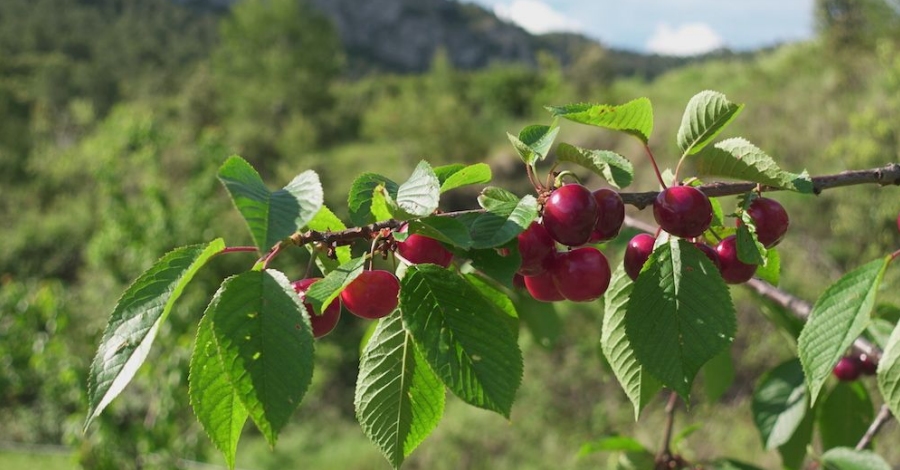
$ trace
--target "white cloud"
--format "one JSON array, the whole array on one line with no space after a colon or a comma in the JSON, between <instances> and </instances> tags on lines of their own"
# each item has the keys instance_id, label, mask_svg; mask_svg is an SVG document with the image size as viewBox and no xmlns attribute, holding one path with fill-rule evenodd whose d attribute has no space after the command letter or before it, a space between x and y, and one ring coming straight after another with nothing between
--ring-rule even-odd
<instances>
[{"instance_id":1,"label":"white cloud","mask_svg":"<svg viewBox=\"0 0 900 470\"><path fill-rule=\"evenodd\" d=\"M495 5L493 9L495 14L502 19L515 23L533 34L541 34L553 31L581 32L584 28L582 24L578 21L567 17L563 14L553 9L550 5L538 0L514 0L510 3L500 3Z\"/></svg>"},{"instance_id":2,"label":"white cloud","mask_svg":"<svg viewBox=\"0 0 900 470\"><path fill-rule=\"evenodd\" d=\"M720 35L706 23L687 23L673 27L667 23L658 23L653 33L646 43L646 48L650 52L666 55L686 56L700 54L711 51L724 46L724 42Z\"/></svg>"}]
</instances>

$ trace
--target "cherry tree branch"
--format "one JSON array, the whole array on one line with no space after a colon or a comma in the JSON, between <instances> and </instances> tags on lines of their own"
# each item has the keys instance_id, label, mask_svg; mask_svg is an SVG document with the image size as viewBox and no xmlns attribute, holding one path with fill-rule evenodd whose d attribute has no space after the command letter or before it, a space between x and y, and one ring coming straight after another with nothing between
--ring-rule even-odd
<instances>
[{"instance_id":1,"label":"cherry tree branch","mask_svg":"<svg viewBox=\"0 0 900 470\"><path fill-rule=\"evenodd\" d=\"M879 412L864 435L857 444L855 448L857 450L862 450L869 445L874 438L883 426L892 418L892 414L887 404L883 404L880 409Z\"/></svg>"}]
</instances>

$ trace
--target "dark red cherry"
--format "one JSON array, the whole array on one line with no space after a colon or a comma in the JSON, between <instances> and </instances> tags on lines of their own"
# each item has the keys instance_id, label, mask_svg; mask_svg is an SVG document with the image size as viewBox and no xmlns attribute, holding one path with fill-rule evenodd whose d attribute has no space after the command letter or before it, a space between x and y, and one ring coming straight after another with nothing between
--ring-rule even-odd
<instances>
[{"instance_id":1,"label":"dark red cherry","mask_svg":"<svg viewBox=\"0 0 900 470\"><path fill-rule=\"evenodd\" d=\"M626 248L623 262L626 273L632 280L636 280L641 270L653 251L653 247L655 243L655 238L651 235L643 233L635 236L630 240Z\"/></svg>"},{"instance_id":2,"label":"dark red cherry","mask_svg":"<svg viewBox=\"0 0 900 470\"><path fill-rule=\"evenodd\" d=\"M859 356L860 366L862 374L870 376L876 375L878 365L871 355L865 354L860 354Z\"/></svg>"},{"instance_id":3,"label":"dark red cherry","mask_svg":"<svg viewBox=\"0 0 900 470\"><path fill-rule=\"evenodd\" d=\"M853 381L859 378L862 371L861 362L858 357L852 356L846 356L841 358L835 366L832 372L840 381Z\"/></svg>"},{"instance_id":4,"label":"dark red cherry","mask_svg":"<svg viewBox=\"0 0 900 470\"><path fill-rule=\"evenodd\" d=\"M739 284L748 281L755 273L757 266L753 264L748 264L743 262L738 258L737 243L735 235L731 235L722 240L716 247L716 251L718 255L720 264L719 265L721 274L726 283L731 284Z\"/></svg>"},{"instance_id":5,"label":"dark red cherry","mask_svg":"<svg viewBox=\"0 0 900 470\"><path fill-rule=\"evenodd\" d=\"M418 234L411 234L403 241L397 243L397 252L406 260L412 264L420 264L429 263L439 265L443 267L449 266L452 260L453 254L448 250L437 240ZM404 224L399 231L405 233L408 231L408 225Z\"/></svg>"},{"instance_id":6,"label":"dark red cherry","mask_svg":"<svg viewBox=\"0 0 900 470\"><path fill-rule=\"evenodd\" d=\"M521 274L517 273L513 275L512 283L514 288L517 289L524 289L526 288L524 280L524 276Z\"/></svg>"},{"instance_id":7,"label":"dark red cherry","mask_svg":"<svg viewBox=\"0 0 900 470\"><path fill-rule=\"evenodd\" d=\"M348 311L360 317L368 319L376 319L386 316L395 310L399 302L398 298L400 286L397 278L392 273L382 270L364 271L348 285L344 289L341 293L341 300Z\"/></svg>"},{"instance_id":8,"label":"dark red cherry","mask_svg":"<svg viewBox=\"0 0 900 470\"><path fill-rule=\"evenodd\" d=\"M789 227L789 219L787 213L781 204L772 199L760 197L752 201L747 211L750 216L753 220L756 227L757 239L767 248L772 247L780 243Z\"/></svg>"},{"instance_id":9,"label":"dark red cherry","mask_svg":"<svg viewBox=\"0 0 900 470\"><path fill-rule=\"evenodd\" d=\"M624 221L625 213L624 203L618 192L605 188L601 188L592 193L598 207L598 216L589 243L598 243L608 241L614 239L618 234Z\"/></svg>"},{"instance_id":10,"label":"dark red cherry","mask_svg":"<svg viewBox=\"0 0 900 470\"><path fill-rule=\"evenodd\" d=\"M532 276L540 274L546 270L545 265L550 258L555 254L556 250L555 242L541 223L534 220L525 231L521 232L518 236L518 246L521 259L521 265L518 271L521 275Z\"/></svg>"},{"instance_id":11,"label":"dark red cherry","mask_svg":"<svg viewBox=\"0 0 900 470\"><path fill-rule=\"evenodd\" d=\"M535 276L524 276L524 282L527 290L534 299L545 302L551 302L565 300L565 298L558 290L549 271L543 273Z\"/></svg>"},{"instance_id":12,"label":"dark red cherry","mask_svg":"<svg viewBox=\"0 0 900 470\"><path fill-rule=\"evenodd\" d=\"M685 238L697 237L703 233L710 225L712 218L712 206L707 196L696 188L689 186L672 186L660 192L654 202L653 211L655 219L662 229L673 235Z\"/></svg>"},{"instance_id":13,"label":"dark red cherry","mask_svg":"<svg viewBox=\"0 0 900 470\"><path fill-rule=\"evenodd\" d=\"M698 242L694 244L700 251L704 253L715 266L719 270L721 270L721 265L718 254L714 248L710 246L703 243Z\"/></svg>"},{"instance_id":14,"label":"dark red cherry","mask_svg":"<svg viewBox=\"0 0 900 470\"><path fill-rule=\"evenodd\" d=\"M598 210L596 202L590 191L585 187L579 184L568 184L556 189L551 193L544 206L543 215L543 224L552 238L564 245L571 246L579 246L587 243L590 238L598 216Z\"/></svg>"},{"instance_id":15,"label":"dark red cherry","mask_svg":"<svg viewBox=\"0 0 900 470\"><path fill-rule=\"evenodd\" d=\"M558 291L569 301L584 302L595 300L604 294L610 284L611 272L607 259L600 251L592 247L582 247L569 251L558 253L550 268L550 273Z\"/></svg>"},{"instance_id":16,"label":"dark red cherry","mask_svg":"<svg viewBox=\"0 0 900 470\"><path fill-rule=\"evenodd\" d=\"M315 314L311 305L305 301L305 295L310 286L321 278L308 278L300 280L294 281L292 286L299 297L309 315L314 337L319 338L331 332L336 326L340 317L341 308L340 301L336 299L330 303L323 311L321 315Z\"/></svg>"}]
</instances>

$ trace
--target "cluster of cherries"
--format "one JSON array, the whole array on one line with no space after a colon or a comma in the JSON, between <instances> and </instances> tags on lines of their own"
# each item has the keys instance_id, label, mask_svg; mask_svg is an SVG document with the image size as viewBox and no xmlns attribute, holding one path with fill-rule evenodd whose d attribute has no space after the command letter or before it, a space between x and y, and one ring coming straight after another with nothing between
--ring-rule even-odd
<instances>
[{"instance_id":1,"label":"cluster of cherries","mask_svg":"<svg viewBox=\"0 0 900 470\"><path fill-rule=\"evenodd\" d=\"M877 363L870 355L862 354L842 357L833 369L833 375L841 381L852 381L856 380L862 375L872 376L876 374L877 367Z\"/></svg>"},{"instance_id":2,"label":"cluster of cherries","mask_svg":"<svg viewBox=\"0 0 900 470\"><path fill-rule=\"evenodd\" d=\"M661 191L654 201L653 208L654 216L661 229L673 235L685 238L698 238L709 228L712 219L712 207L707 195L692 186L674 186ZM783 206L772 198L756 197L746 211L755 224L758 241L767 248L775 247L783 238L789 226L789 218ZM694 243L716 266L726 283L739 284L748 281L755 273L757 265L742 262L738 257L736 235L730 235L721 240L714 248L700 241ZM648 234L639 234L630 240L624 256L624 265L626 272L634 281L653 250L655 238ZM743 223L739 218L737 224Z\"/></svg>"},{"instance_id":3,"label":"cluster of cherries","mask_svg":"<svg viewBox=\"0 0 900 470\"><path fill-rule=\"evenodd\" d=\"M397 308L400 286L397 277L392 273L385 270L373 269L364 271L341 291L340 297L324 308L321 315L315 315L310 304L305 301L305 295L310 286L321 278L306 278L291 283L309 313L314 338L319 338L331 332L336 326L340 317L341 305L354 315L366 319L377 319L387 316ZM450 265L453 255L439 241L417 234L411 234L402 242L396 242L396 252L411 264L431 263L446 267ZM405 224L400 231L405 233L408 228Z\"/></svg>"}]
</instances>

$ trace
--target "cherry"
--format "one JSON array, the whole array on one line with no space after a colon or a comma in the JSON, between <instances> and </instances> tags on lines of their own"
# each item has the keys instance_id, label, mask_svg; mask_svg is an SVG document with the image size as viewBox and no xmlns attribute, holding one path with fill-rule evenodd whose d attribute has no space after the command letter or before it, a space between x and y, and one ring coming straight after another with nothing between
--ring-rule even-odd
<instances>
[{"instance_id":1,"label":"cherry","mask_svg":"<svg viewBox=\"0 0 900 470\"><path fill-rule=\"evenodd\" d=\"M869 376L876 375L878 363L869 355L865 354L860 354L859 358L861 370L862 374Z\"/></svg>"},{"instance_id":2,"label":"cherry","mask_svg":"<svg viewBox=\"0 0 900 470\"><path fill-rule=\"evenodd\" d=\"M333 301L326 307L320 315L315 314L311 305L305 301L305 295L310 286L322 278L307 278L292 282L292 286L299 297L309 315L310 320L314 337L319 338L326 335L332 331L336 326L340 317L341 307L339 300Z\"/></svg>"},{"instance_id":3,"label":"cherry","mask_svg":"<svg viewBox=\"0 0 900 470\"><path fill-rule=\"evenodd\" d=\"M521 232L518 236L518 246L521 259L521 265L517 273L527 276L532 276L540 274L545 271L547 262L552 258L556 251L556 247L555 242L546 229L541 223L534 220L525 231Z\"/></svg>"},{"instance_id":4,"label":"cherry","mask_svg":"<svg viewBox=\"0 0 900 470\"><path fill-rule=\"evenodd\" d=\"M727 284L739 284L748 281L755 273L757 266L740 261L738 257L736 237L732 235L722 240L716 247L716 251L720 262L719 266L721 275Z\"/></svg>"},{"instance_id":5,"label":"cherry","mask_svg":"<svg viewBox=\"0 0 900 470\"><path fill-rule=\"evenodd\" d=\"M699 190L690 186L674 186L661 191L653 202L653 211L655 219L662 229L673 235L685 238L697 237L703 233L709 226L712 220L712 206L707 196Z\"/></svg>"},{"instance_id":6,"label":"cherry","mask_svg":"<svg viewBox=\"0 0 900 470\"><path fill-rule=\"evenodd\" d=\"M618 234L624 221L625 211L624 203L618 192L606 188L602 188L593 192L592 195L596 202L598 207L598 216L589 243L596 243L608 241L614 239Z\"/></svg>"},{"instance_id":7,"label":"cherry","mask_svg":"<svg viewBox=\"0 0 900 470\"><path fill-rule=\"evenodd\" d=\"M517 273L513 275L512 283L514 288L517 289L524 289L526 288L524 280L524 276L521 274Z\"/></svg>"},{"instance_id":8,"label":"cherry","mask_svg":"<svg viewBox=\"0 0 900 470\"><path fill-rule=\"evenodd\" d=\"M704 253L715 266L719 270L721 271L721 263L718 254L714 248L710 246L703 243L698 242L694 244L700 251Z\"/></svg>"},{"instance_id":9,"label":"cherry","mask_svg":"<svg viewBox=\"0 0 900 470\"><path fill-rule=\"evenodd\" d=\"M446 267L450 265L453 255L450 251L445 248L440 242L432 238L418 234L411 234L403 241L397 243L397 252L406 260L412 264L418 264L429 263ZM399 231L405 234L408 230L408 224L404 224Z\"/></svg>"},{"instance_id":10,"label":"cherry","mask_svg":"<svg viewBox=\"0 0 900 470\"><path fill-rule=\"evenodd\" d=\"M535 276L524 276L524 283L528 292L535 299L544 302L551 302L565 300L565 298L558 290L549 271Z\"/></svg>"},{"instance_id":11,"label":"cherry","mask_svg":"<svg viewBox=\"0 0 900 470\"><path fill-rule=\"evenodd\" d=\"M651 255L655 242L655 238L651 235L644 233L635 236L630 240L626 248L623 262L626 273L632 280L636 280L642 268Z\"/></svg>"},{"instance_id":12,"label":"cherry","mask_svg":"<svg viewBox=\"0 0 900 470\"><path fill-rule=\"evenodd\" d=\"M344 289L341 293L341 300L348 311L360 317L368 319L377 319L386 316L395 310L399 302L398 298L400 287L398 279L392 273L382 270L370 270L363 272L348 285Z\"/></svg>"},{"instance_id":13,"label":"cherry","mask_svg":"<svg viewBox=\"0 0 900 470\"><path fill-rule=\"evenodd\" d=\"M862 370L862 363L858 357L845 356L840 359L833 369L833 374L841 381L853 381L860 377Z\"/></svg>"},{"instance_id":14,"label":"cherry","mask_svg":"<svg viewBox=\"0 0 900 470\"><path fill-rule=\"evenodd\" d=\"M600 251L592 247L583 247L569 251L558 253L550 268L551 277L559 292L569 301L584 302L595 300L604 294L610 284L611 272L607 259Z\"/></svg>"},{"instance_id":15,"label":"cherry","mask_svg":"<svg viewBox=\"0 0 900 470\"><path fill-rule=\"evenodd\" d=\"M595 199L587 188L579 184L568 184L556 189L551 193L544 206L543 213L543 223L552 238L564 245L571 246L579 246L587 243L590 238L598 216L598 208Z\"/></svg>"},{"instance_id":16,"label":"cherry","mask_svg":"<svg viewBox=\"0 0 900 470\"><path fill-rule=\"evenodd\" d=\"M772 247L780 243L784 236L789 226L789 219L787 213L781 204L772 199L760 197L752 201L747 211L756 226L756 232L758 240L767 248Z\"/></svg>"}]
</instances>

